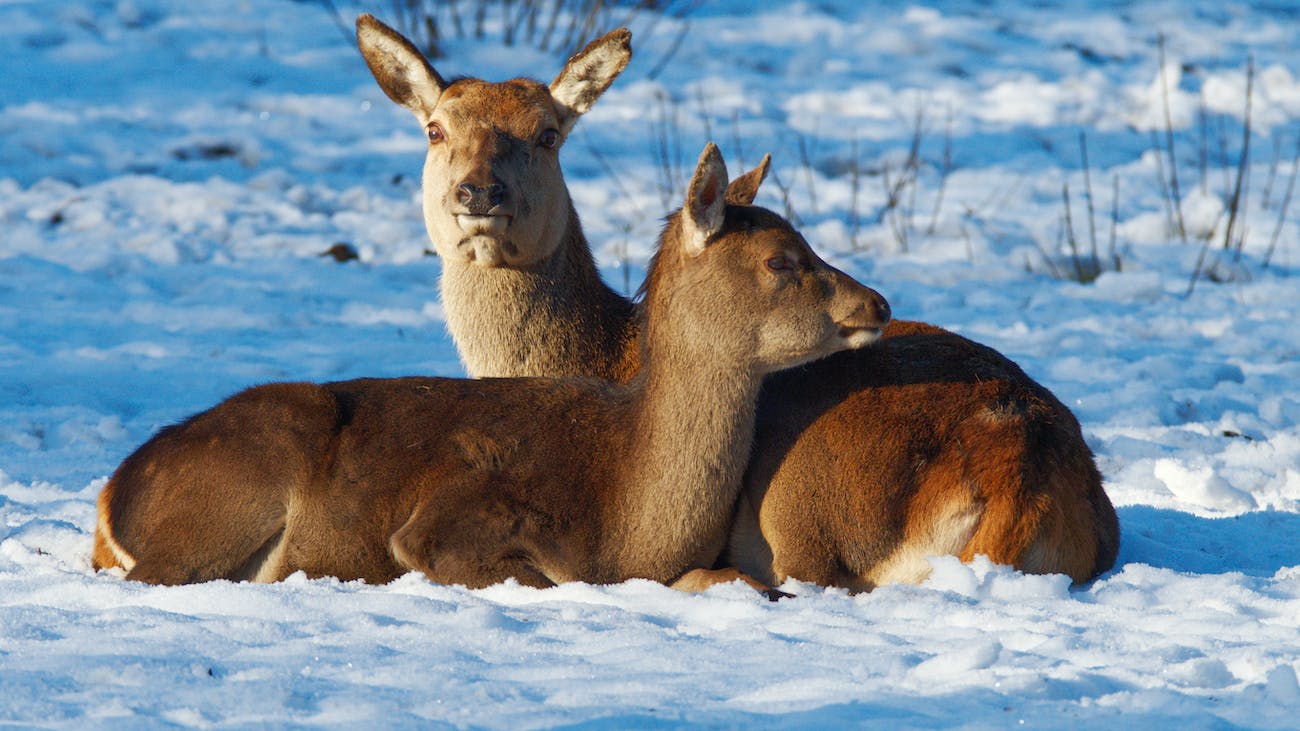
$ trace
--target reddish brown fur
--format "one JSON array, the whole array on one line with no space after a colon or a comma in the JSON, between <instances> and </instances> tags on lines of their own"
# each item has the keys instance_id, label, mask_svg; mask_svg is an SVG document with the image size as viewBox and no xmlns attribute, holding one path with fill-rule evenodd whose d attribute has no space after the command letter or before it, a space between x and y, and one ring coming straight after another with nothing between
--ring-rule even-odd
<instances>
[{"instance_id":1,"label":"reddish brown fur","mask_svg":"<svg viewBox=\"0 0 1300 731\"><path fill-rule=\"evenodd\" d=\"M766 561L749 559L755 544L733 544L732 563L763 581L778 583L786 577L870 589L873 571L903 545L919 542L954 507L969 503L979 514L974 532L956 552L965 561L979 554L1027 571L1065 573L1082 582L1113 565L1117 544L1116 519L1073 415L1050 394L997 352L931 326L900 322L886 329L886 338L870 349L842 354L769 377L760 401L755 454L742 499L757 507L758 531L773 555L770 572L763 570ZM756 528L742 520L735 533Z\"/></svg>"},{"instance_id":2,"label":"reddish brown fur","mask_svg":"<svg viewBox=\"0 0 1300 731\"><path fill-rule=\"evenodd\" d=\"M1119 543L1119 524L1075 418L1064 405L1001 354L954 334L919 322L893 322L880 345L772 378L762 394L755 453L732 533L729 558L736 566L775 583L789 577L866 589L882 580L920 580L926 553L983 554L1030 572L1063 572L1082 583L1113 566ZM424 199L430 237L444 255L443 296L449 322L468 367L475 376L587 374L627 380L638 370L637 323L629 304L600 281L557 166L536 172L522 187L551 190L560 201L547 215L566 222L562 235L537 240L525 266L470 267L452 256L455 230L435 223L446 217L445 201L435 194ZM475 124L514 130L520 139L555 113L553 105L537 99L531 111L512 106L503 122L489 105L477 106ZM417 78L428 65L418 53L395 51L375 72L378 82L396 99L390 66ZM436 191L457 179L432 148L425 169L426 189ZM736 204L751 202L763 173L756 171L735 182L727 193ZM612 63L583 97L588 107L623 66ZM626 45L626 36L596 40L577 58ZM431 94L415 114L424 124L442 103ZM571 62L549 88L553 92L572 82ZM474 91L487 95L493 85L481 81Z\"/></svg>"},{"instance_id":3,"label":"reddish brown fur","mask_svg":"<svg viewBox=\"0 0 1300 731\"><path fill-rule=\"evenodd\" d=\"M278 581L294 571L381 583L414 569L436 581L483 587L512 577L535 587L576 580L602 583L642 577L693 589L742 577L734 570L708 571L723 547L752 439L755 401L765 373L870 341L889 319L883 298L820 261L784 220L765 210L724 206L725 168L715 146L708 145L689 189L688 204L665 230L653 282L647 289L642 371L629 385L591 379L369 379L329 384L283 383L252 388L183 423L163 430L123 462L100 496L95 559L97 567L122 566L130 579L167 585L224 578ZM791 268L771 268L772 257L789 257Z\"/></svg>"}]
</instances>

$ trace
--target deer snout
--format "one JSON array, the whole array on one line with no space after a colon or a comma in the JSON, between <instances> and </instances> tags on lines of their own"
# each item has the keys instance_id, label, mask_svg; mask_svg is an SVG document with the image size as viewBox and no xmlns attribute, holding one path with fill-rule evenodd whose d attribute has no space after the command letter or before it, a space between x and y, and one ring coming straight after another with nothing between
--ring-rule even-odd
<instances>
[{"instance_id":1,"label":"deer snout","mask_svg":"<svg viewBox=\"0 0 1300 731\"><path fill-rule=\"evenodd\" d=\"M505 198L505 186L497 182L486 185L478 185L470 183L460 183L456 189L456 196L459 203L466 208L465 213L472 215L492 215L494 209L501 205Z\"/></svg>"},{"instance_id":2,"label":"deer snout","mask_svg":"<svg viewBox=\"0 0 1300 731\"><path fill-rule=\"evenodd\" d=\"M891 318L891 309L886 299L876 291L857 282L843 273L836 271L836 291L835 298L840 306L832 309L832 316L836 325L839 329L839 335L847 341L848 347L855 348L865 345L878 339Z\"/></svg>"}]
</instances>

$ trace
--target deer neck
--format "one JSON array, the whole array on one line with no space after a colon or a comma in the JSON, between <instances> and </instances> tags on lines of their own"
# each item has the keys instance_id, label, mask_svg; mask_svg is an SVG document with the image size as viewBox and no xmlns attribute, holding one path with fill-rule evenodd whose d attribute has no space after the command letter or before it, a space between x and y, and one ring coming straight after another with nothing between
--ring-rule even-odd
<instances>
[{"instance_id":1,"label":"deer neck","mask_svg":"<svg viewBox=\"0 0 1300 731\"><path fill-rule=\"evenodd\" d=\"M444 260L440 286L447 324L469 374L475 377L594 375L610 378L616 375L629 347L635 347L634 306L607 286L601 279L571 203L566 224L558 232L560 239L552 254L528 268L491 268Z\"/></svg>"},{"instance_id":2,"label":"deer neck","mask_svg":"<svg viewBox=\"0 0 1300 731\"><path fill-rule=\"evenodd\" d=\"M630 440L634 453L625 462L625 489L621 522L625 540L619 559L627 574L668 582L688 568L708 568L721 551L753 443L756 401L763 377L742 354L729 356L688 335L652 327L646 333L647 344L642 369L632 387L640 387ZM694 340L695 352L682 347Z\"/></svg>"}]
</instances>

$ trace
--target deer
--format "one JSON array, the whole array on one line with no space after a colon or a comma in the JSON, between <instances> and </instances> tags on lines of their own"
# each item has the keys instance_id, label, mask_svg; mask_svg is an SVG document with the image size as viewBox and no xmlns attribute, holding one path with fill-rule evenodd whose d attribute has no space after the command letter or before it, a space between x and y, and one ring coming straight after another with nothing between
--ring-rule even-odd
<instances>
[{"instance_id":1,"label":"deer","mask_svg":"<svg viewBox=\"0 0 1300 731\"><path fill-rule=\"evenodd\" d=\"M604 584L642 577L692 591L739 578L733 570L712 568L723 548L752 443L757 396L765 374L875 341L891 316L885 298L822 261L785 219L763 208L727 204L727 169L717 146L709 142L700 157L683 205L662 232L654 274L646 283L639 373L626 384L588 377L468 379L420 377L258 385L155 435L122 463L99 495L93 560L97 568L122 567L128 579L167 585L221 579L273 582L293 573L381 583L416 570L435 582L479 588L511 579L536 588L574 581Z\"/></svg>"},{"instance_id":2,"label":"deer","mask_svg":"<svg viewBox=\"0 0 1300 731\"><path fill-rule=\"evenodd\" d=\"M1029 573L1063 573L1080 585L1113 567L1120 540L1118 520L1077 420L1065 405L1000 352L925 322L892 319L875 347L845 352L769 376L760 393L752 461L736 504L727 549L719 561L774 587L789 579L865 592L883 583L920 583L930 574L929 556L954 555L967 562L979 554ZM630 32L619 28L593 41L571 58L549 85L523 78L496 83L473 78L445 81L405 38L368 14L357 18L357 44L378 85L392 101L411 111L429 139L422 178L422 209L428 235L441 261L440 291L447 325L468 373L475 377L585 375L627 382L643 367L638 341L645 327L641 308L602 282L555 155L578 121L630 62ZM771 162L769 157L732 184L728 204L751 205Z\"/></svg>"}]
</instances>

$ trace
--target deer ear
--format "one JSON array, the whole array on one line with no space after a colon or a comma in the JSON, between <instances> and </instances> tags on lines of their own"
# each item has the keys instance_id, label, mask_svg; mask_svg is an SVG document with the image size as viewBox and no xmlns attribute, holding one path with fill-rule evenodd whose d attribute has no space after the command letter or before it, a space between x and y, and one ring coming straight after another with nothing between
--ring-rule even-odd
<instances>
[{"instance_id":1,"label":"deer ear","mask_svg":"<svg viewBox=\"0 0 1300 731\"><path fill-rule=\"evenodd\" d=\"M745 173L734 180L728 185L726 193L726 202L737 205L749 205L753 203L760 185L765 178L770 167L770 154L765 154L757 167Z\"/></svg>"},{"instance_id":2,"label":"deer ear","mask_svg":"<svg viewBox=\"0 0 1300 731\"><path fill-rule=\"evenodd\" d=\"M721 230L725 217L727 181L726 167L718 147L710 141L700 156L695 173L689 185L685 203L682 210L683 241L686 252L691 256L697 256L705 250L710 239Z\"/></svg>"},{"instance_id":3,"label":"deer ear","mask_svg":"<svg viewBox=\"0 0 1300 731\"><path fill-rule=\"evenodd\" d=\"M375 79L390 99L399 105L410 109L423 123L432 112L447 84L410 41L369 14L360 14L355 22L358 46Z\"/></svg>"},{"instance_id":4,"label":"deer ear","mask_svg":"<svg viewBox=\"0 0 1300 731\"><path fill-rule=\"evenodd\" d=\"M572 57L549 87L556 104L561 134L567 136L579 117L588 111L594 103L629 63L631 56L631 32L625 28L619 28L591 42L581 51Z\"/></svg>"}]
</instances>

